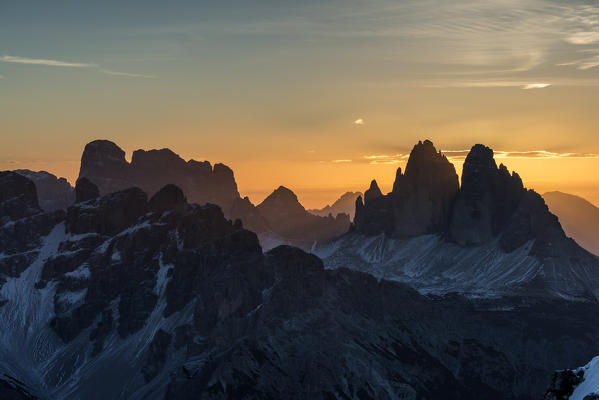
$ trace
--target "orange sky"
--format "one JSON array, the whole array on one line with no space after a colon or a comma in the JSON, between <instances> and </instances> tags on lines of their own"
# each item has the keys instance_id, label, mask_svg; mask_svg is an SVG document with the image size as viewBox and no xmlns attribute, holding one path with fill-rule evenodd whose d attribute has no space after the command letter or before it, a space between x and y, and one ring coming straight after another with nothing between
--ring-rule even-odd
<instances>
[{"instance_id":1,"label":"orange sky","mask_svg":"<svg viewBox=\"0 0 599 400\"><path fill-rule=\"evenodd\" d=\"M582 0L523 0L472 2L467 0L418 2L385 0L274 2L192 2L175 8L163 2L37 2L13 2L0 5L0 169L43 169L75 181L82 149L87 142L100 138L113 140L130 155L133 150L169 147L183 157L225 163L234 169L240 192L258 202L280 184L295 190L306 207L321 207L348 190L364 190L373 177L389 191L397 168L406 162L404 157L418 140L431 139L440 150L463 151L480 142L504 153L506 166L519 172L527 185L541 191L560 190L581 195L599 205L599 112L599 8Z\"/></svg>"}]
</instances>

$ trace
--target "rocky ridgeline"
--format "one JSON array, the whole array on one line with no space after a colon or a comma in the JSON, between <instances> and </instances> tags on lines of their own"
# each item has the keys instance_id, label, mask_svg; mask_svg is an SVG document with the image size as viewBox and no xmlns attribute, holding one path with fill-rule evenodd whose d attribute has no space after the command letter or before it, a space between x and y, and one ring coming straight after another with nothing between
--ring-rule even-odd
<instances>
[{"instance_id":1,"label":"rocky ridgeline","mask_svg":"<svg viewBox=\"0 0 599 400\"><path fill-rule=\"evenodd\" d=\"M189 399L194 398L354 398L537 399L549 385L551 371L566 365L579 365L596 351L595 340L599 332L597 303L572 303L559 298L528 302L520 298L470 300L456 295L427 298L407 286L346 269L326 270L318 257L285 245L263 253L255 234L226 219L218 206L189 204L182 189L170 184L150 197L136 187L98 197L91 183L81 179L78 186L79 201L65 212L45 213L39 209L31 182L15 173L0 174L0 209L4 218L0 226L1 282L0 295L0 396L51 398ZM268 202L288 202L290 194L282 189ZM28 235L11 241L16 232Z\"/></svg>"},{"instance_id":2,"label":"rocky ridgeline","mask_svg":"<svg viewBox=\"0 0 599 400\"><path fill-rule=\"evenodd\" d=\"M219 205L222 209L228 212L239 195L232 170L224 164L217 163L213 166L207 161L200 162L193 160L186 161L169 149L151 150L137 150L133 152L130 164L125 158L125 152L113 142L105 140L97 140L87 144L82 155L79 178L86 178L98 187L100 194L106 194L133 187L138 187L151 196L168 183L178 185L184 192L190 202L200 204L210 203Z\"/></svg>"},{"instance_id":3,"label":"rocky ridgeline","mask_svg":"<svg viewBox=\"0 0 599 400\"><path fill-rule=\"evenodd\" d=\"M325 217L310 214L300 203L296 195L286 187L280 186L256 207L256 212L264 219L266 232L270 231L276 233L282 243L308 249L319 243L325 242L331 239L342 235L348 231L350 224L349 215L342 213L335 216L329 215ZM238 217L243 220L242 216Z\"/></svg>"},{"instance_id":4,"label":"rocky ridgeline","mask_svg":"<svg viewBox=\"0 0 599 400\"><path fill-rule=\"evenodd\" d=\"M308 210L311 214L322 216L335 216L339 214L348 214L353 221L355 210L355 203L358 197L363 195L359 192L346 192L338 199L332 204L326 206L320 209L312 209Z\"/></svg>"},{"instance_id":5,"label":"rocky ridgeline","mask_svg":"<svg viewBox=\"0 0 599 400\"><path fill-rule=\"evenodd\" d=\"M59 178L52 174L45 171L34 171L23 169L13 171L26 177L32 181L35 185L39 202L39 206L45 211L49 211L64 210L74 202L74 189L65 178Z\"/></svg>"},{"instance_id":6,"label":"rocky ridgeline","mask_svg":"<svg viewBox=\"0 0 599 400\"><path fill-rule=\"evenodd\" d=\"M473 147L466 158L463 167L461 188L458 182L458 177L453 166L446 157L436 150L432 142L427 140L417 144L411 152L404 175L398 168L392 192L386 195L381 194L375 180L365 193L364 201L360 197L356 202L356 216L354 222L354 231L368 235L376 235L382 233L395 238L410 238L425 234L437 234L462 246L472 246L481 245L499 238L503 250L510 252L535 239L532 253L549 257L569 251L576 251L576 244L565 236L557 218L550 213L541 196L531 190L526 189L517 173L510 173L503 164L497 166L491 148L478 144Z\"/></svg>"},{"instance_id":7,"label":"rocky ridgeline","mask_svg":"<svg viewBox=\"0 0 599 400\"><path fill-rule=\"evenodd\" d=\"M316 217L306 212L292 192L288 202L266 202L256 207L247 197L241 198L238 192L233 172L228 166L218 163L213 166L207 161L184 160L169 149L153 150L137 150L133 152L130 164L125 158L125 152L114 143L106 140L97 140L86 144L82 157L79 180L84 178L98 186L100 194L106 194L137 186L151 196L167 184L174 184L181 188L188 201L202 205L207 204L216 204L222 209L225 216L233 220L240 219L246 228L257 233L264 248L269 249L280 244L290 244L309 249L316 243L321 243L343 234L349 229L350 221L348 216L332 217ZM278 189L269 198L279 196Z\"/></svg>"}]
</instances>

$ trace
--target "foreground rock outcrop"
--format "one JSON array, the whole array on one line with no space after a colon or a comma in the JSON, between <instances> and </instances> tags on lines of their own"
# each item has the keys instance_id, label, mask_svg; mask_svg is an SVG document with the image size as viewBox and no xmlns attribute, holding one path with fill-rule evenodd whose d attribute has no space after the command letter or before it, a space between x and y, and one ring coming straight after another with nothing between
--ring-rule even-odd
<instances>
[{"instance_id":1,"label":"foreground rock outcrop","mask_svg":"<svg viewBox=\"0 0 599 400\"><path fill-rule=\"evenodd\" d=\"M188 204L177 187L166 187L149 198L137 187L76 203L65 213L44 214L35 203L29 183L10 175L0 176L0 192L12 215L0 225L0 252L9 269L1 269L3 279L0 290L0 374L11 377L26 394L43 399L315 398L353 398L538 399L549 385L551 371L566 365L579 365L596 351L595 340L599 332L597 303L581 303L552 298L532 300L522 297L468 299L457 295L427 298L405 285L347 269L326 270L319 258L294 247L280 246L264 254L255 234L226 219L218 206ZM31 238L22 249L8 240L17 222ZM17 260L23 260L20 268L12 268Z\"/></svg>"},{"instance_id":2,"label":"foreground rock outcrop","mask_svg":"<svg viewBox=\"0 0 599 400\"><path fill-rule=\"evenodd\" d=\"M560 370L553 373L550 386L548 388L544 398L547 400L599 400L599 357L595 357L589 363L582 367L571 369Z\"/></svg>"}]
</instances>

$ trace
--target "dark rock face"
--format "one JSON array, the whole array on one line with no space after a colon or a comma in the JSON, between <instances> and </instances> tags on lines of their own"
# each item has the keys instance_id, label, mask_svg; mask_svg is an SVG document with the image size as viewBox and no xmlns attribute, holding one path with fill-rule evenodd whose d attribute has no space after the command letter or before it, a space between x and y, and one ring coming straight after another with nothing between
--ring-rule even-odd
<instances>
[{"instance_id":1,"label":"dark rock face","mask_svg":"<svg viewBox=\"0 0 599 400\"><path fill-rule=\"evenodd\" d=\"M168 184L174 184L181 188L188 200L193 203L203 204L210 203L217 204L228 214L234 202L239 196L233 173L230 168L222 164L215 164L214 169L208 161L200 162L193 160L187 162L169 149L151 150L137 150L133 152L130 164L125 160L125 152L112 142L104 140L96 140L86 145L82 157L79 178L85 177L98 186L101 195L125 189L131 187L139 187L151 196Z\"/></svg>"},{"instance_id":2,"label":"dark rock face","mask_svg":"<svg viewBox=\"0 0 599 400\"><path fill-rule=\"evenodd\" d=\"M369 189L365 191L364 196L364 202L367 203L371 202L383 196L383 195L376 181L377 180L372 180Z\"/></svg>"},{"instance_id":3,"label":"dark rock face","mask_svg":"<svg viewBox=\"0 0 599 400\"><path fill-rule=\"evenodd\" d=\"M171 335L160 329L156 333L149 347L147 357L146 364L142 369L145 381L149 382L156 377L165 364L167 356L168 347L171 341Z\"/></svg>"},{"instance_id":4,"label":"dark rock face","mask_svg":"<svg viewBox=\"0 0 599 400\"><path fill-rule=\"evenodd\" d=\"M29 179L19 174L9 171L0 171L0 188L3 188L0 192L0 225L9 221L33 215L42 212L39 207L36 188L34 183Z\"/></svg>"},{"instance_id":5,"label":"dark rock face","mask_svg":"<svg viewBox=\"0 0 599 400\"><path fill-rule=\"evenodd\" d=\"M370 235L381 233L398 237L411 237L429 233L442 233L447 229L455 196L459 187L458 178L453 166L444 155L437 151L431 142L427 140L417 144L413 149L410 155L405 174L398 168L392 192L386 195L382 194L375 181L371 183L370 189L366 191L364 204L357 203L356 214L354 222L356 231Z\"/></svg>"},{"instance_id":6,"label":"dark rock face","mask_svg":"<svg viewBox=\"0 0 599 400\"><path fill-rule=\"evenodd\" d=\"M85 202L85 201L94 199L100 196L98 187L94 184L88 179L84 177L77 180L75 189L76 199L76 203Z\"/></svg>"},{"instance_id":7,"label":"dark rock face","mask_svg":"<svg viewBox=\"0 0 599 400\"><path fill-rule=\"evenodd\" d=\"M27 231L43 238L42 232L52 231L52 238L43 245L44 256L26 269L29 279L15 280L0 311L2 330L0 374L8 369L25 372L17 378L36 395L52 394L52 398L138 398L161 399L216 398L353 398L538 399L549 385L550 372L564 365L580 365L596 353L598 303L512 298L470 300L456 295L425 297L407 286L350 270L324 270L321 259L290 246L279 246L264 255L256 235L227 220L218 206L189 204L163 212L153 212L139 189L130 189L76 204L69 209L65 228L60 219L48 228L37 225L35 215L22 219ZM176 189L168 189L166 199L173 199ZM0 242L0 253L7 254L4 242ZM98 382L97 376L111 376Z\"/></svg>"},{"instance_id":8,"label":"dark rock face","mask_svg":"<svg viewBox=\"0 0 599 400\"><path fill-rule=\"evenodd\" d=\"M79 179L85 177L97 186L101 194L105 194L125 189L136 185L129 180L130 166L125 157L125 152L113 142L106 140L95 140L86 145L82 156L79 175Z\"/></svg>"},{"instance_id":9,"label":"dark rock face","mask_svg":"<svg viewBox=\"0 0 599 400\"><path fill-rule=\"evenodd\" d=\"M54 175L44 171L35 172L30 170L15 170L15 172L28 178L33 181L36 187L39 204L42 209L47 212L59 210L64 210L74 202L74 189L65 178L58 178Z\"/></svg>"},{"instance_id":10,"label":"dark rock face","mask_svg":"<svg viewBox=\"0 0 599 400\"><path fill-rule=\"evenodd\" d=\"M573 372L572 370L562 370L554 373L551 380L551 384L544 397L545 400L568 400L572 394L577 385L583 381L584 377L584 371Z\"/></svg>"},{"instance_id":11,"label":"dark rock face","mask_svg":"<svg viewBox=\"0 0 599 400\"><path fill-rule=\"evenodd\" d=\"M255 205L251 203L251 202L247 196L246 197L235 200L231 210L231 219L238 219L242 220L243 225L245 228L257 233L259 235L265 235L270 229L266 221L257 209Z\"/></svg>"},{"instance_id":12,"label":"dark rock face","mask_svg":"<svg viewBox=\"0 0 599 400\"><path fill-rule=\"evenodd\" d=\"M119 232L134 224L139 217L146 213L148 208L147 201L147 196L140 188L131 188L118 192L112 193L103 197L74 205L67 210L66 224L68 231L77 234L81 234L90 232L94 232L107 235L111 235Z\"/></svg>"},{"instance_id":13,"label":"dark rock face","mask_svg":"<svg viewBox=\"0 0 599 400\"><path fill-rule=\"evenodd\" d=\"M172 210L181 210L187 203L185 196L180 188L170 183L158 191L149 201L149 209L154 212L162 212Z\"/></svg>"},{"instance_id":14,"label":"dark rock face","mask_svg":"<svg viewBox=\"0 0 599 400\"><path fill-rule=\"evenodd\" d=\"M368 235L376 235L381 233L398 238L408 238L430 233L436 233L462 246L482 245L498 238L502 250L508 253L513 251L530 241L535 241L530 254L543 258L574 257L583 261L592 261L592 257L566 237L556 217L550 213L542 198L533 191L525 189L517 172L510 173L503 163L497 168L491 148L478 144L473 146L464 163L461 189L454 168L445 157L436 150L429 140L417 144L410 155L405 174L398 169L392 193L382 195L374 180L366 194L364 203L359 199L356 203L356 212L353 231Z\"/></svg>"},{"instance_id":15,"label":"dark rock face","mask_svg":"<svg viewBox=\"0 0 599 400\"><path fill-rule=\"evenodd\" d=\"M38 205L35 185L31 180L19 174L8 171L0 172L0 255L0 289L8 277L18 277L40 254L39 247L41 246L43 237L49 234L53 227L64 218L64 211L58 211L51 213L43 213ZM0 295L0 306L5 302Z\"/></svg>"},{"instance_id":16,"label":"dark rock face","mask_svg":"<svg viewBox=\"0 0 599 400\"><path fill-rule=\"evenodd\" d=\"M363 202L361 196L356 199L356 208L354 220L354 230L367 235L375 235L383 233L389 235L393 235L393 199L389 196L376 196L377 185L373 195L369 195L369 200ZM376 185L376 180L372 182ZM371 189L373 185L371 182Z\"/></svg>"},{"instance_id":17,"label":"dark rock face","mask_svg":"<svg viewBox=\"0 0 599 400\"><path fill-rule=\"evenodd\" d=\"M35 400L36 398L32 396L24 385L19 381L13 378L6 376L0 376L0 398L4 400Z\"/></svg>"},{"instance_id":18,"label":"dark rock face","mask_svg":"<svg viewBox=\"0 0 599 400\"><path fill-rule=\"evenodd\" d=\"M502 165L498 168L493 157L493 151L489 148L482 145L475 145L466 158L463 169L461 189L457 197L452 218L451 235L456 242L463 245L475 245L487 242L498 235L503 229L515 211L526 192L520 178L516 173L510 174L506 167Z\"/></svg>"},{"instance_id":19,"label":"dark rock face","mask_svg":"<svg viewBox=\"0 0 599 400\"><path fill-rule=\"evenodd\" d=\"M400 237L410 237L428 233L437 233L446 230L449 223L451 209L457 192L459 188L459 181L454 167L441 152L437 152L431 141L426 140L417 144L411 152L404 175L398 170L392 194L395 205L394 210L394 235Z\"/></svg>"}]
</instances>

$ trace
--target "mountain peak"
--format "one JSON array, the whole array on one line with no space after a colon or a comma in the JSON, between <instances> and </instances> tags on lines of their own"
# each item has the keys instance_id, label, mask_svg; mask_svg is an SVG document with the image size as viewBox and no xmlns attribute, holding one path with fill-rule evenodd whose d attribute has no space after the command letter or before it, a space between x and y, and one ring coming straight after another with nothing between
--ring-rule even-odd
<instances>
[{"instance_id":1,"label":"mountain peak","mask_svg":"<svg viewBox=\"0 0 599 400\"><path fill-rule=\"evenodd\" d=\"M473 169L476 168L485 168L498 169L494 157L494 152L491 148L481 144L475 144L471 149L466 158L464 163L465 167L467 166Z\"/></svg>"},{"instance_id":2,"label":"mountain peak","mask_svg":"<svg viewBox=\"0 0 599 400\"><path fill-rule=\"evenodd\" d=\"M373 200L382 196L384 196L383 195L376 181L377 180L372 180L369 189L365 191L364 196L364 200L366 204L367 204Z\"/></svg>"},{"instance_id":3,"label":"mountain peak","mask_svg":"<svg viewBox=\"0 0 599 400\"><path fill-rule=\"evenodd\" d=\"M261 213L266 216L273 213L282 214L288 214L305 213L305 208L300 203L295 193L289 189L283 186L280 186L275 190L257 206Z\"/></svg>"},{"instance_id":4,"label":"mountain peak","mask_svg":"<svg viewBox=\"0 0 599 400\"><path fill-rule=\"evenodd\" d=\"M508 220L514 213L526 191L518 174L510 174L507 168L502 163L498 168L493 155L493 150L486 146L478 144L473 146L464 163L462 175L462 186L456 198L452 219L451 234L454 240L463 245L481 244L490 240L499 234L503 228L507 226Z\"/></svg>"}]
</instances>

